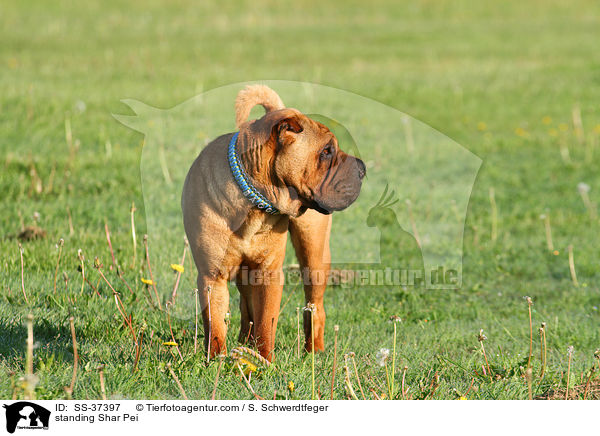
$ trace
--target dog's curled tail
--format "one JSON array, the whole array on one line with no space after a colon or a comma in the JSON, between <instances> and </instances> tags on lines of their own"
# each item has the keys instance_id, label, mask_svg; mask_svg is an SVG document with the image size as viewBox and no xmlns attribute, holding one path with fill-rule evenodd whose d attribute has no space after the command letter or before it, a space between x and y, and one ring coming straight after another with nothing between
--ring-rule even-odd
<instances>
[{"instance_id":1,"label":"dog's curled tail","mask_svg":"<svg viewBox=\"0 0 600 436\"><path fill-rule=\"evenodd\" d=\"M259 104L263 106L267 112L285 108L285 107L281 99L277 94L277 93L267 86L263 85L249 85L238 93L235 104L236 118L236 127L239 128L247 119L252 108Z\"/></svg>"}]
</instances>

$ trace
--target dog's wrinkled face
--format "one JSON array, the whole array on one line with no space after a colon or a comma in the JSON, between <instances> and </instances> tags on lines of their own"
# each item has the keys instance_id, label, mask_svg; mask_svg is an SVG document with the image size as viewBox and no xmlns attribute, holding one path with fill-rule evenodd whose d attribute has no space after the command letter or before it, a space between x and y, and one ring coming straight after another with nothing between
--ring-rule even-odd
<instances>
[{"instance_id":1,"label":"dog's wrinkled face","mask_svg":"<svg viewBox=\"0 0 600 436\"><path fill-rule=\"evenodd\" d=\"M273 166L275 175L290 191L294 191L304 206L326 214L345 209L354 202L359 195L362 181L366 173L365 164L360 160L344 152L340 149L335 135L324 125L295 111L293 115L280 120L273 126L271 138L276 142L276 148Z\"/></svg>"}]
</instances>

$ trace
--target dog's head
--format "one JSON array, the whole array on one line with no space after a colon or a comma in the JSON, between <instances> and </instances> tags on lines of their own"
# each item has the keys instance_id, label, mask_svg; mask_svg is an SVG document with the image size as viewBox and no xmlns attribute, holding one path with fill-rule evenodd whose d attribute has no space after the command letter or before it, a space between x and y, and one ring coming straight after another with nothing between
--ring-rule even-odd
<instances>
[{"instance_id":1,"label":"dog's head","mask_svg":"<svg viewBox=\"0 0 600 436\"><path fill-rule=\"evenodd\" d=\"M358 196L366 170L364 163L359 159L344 152L340 148L336 137L325 125L313 120L294 109L287 108L268 112L260 119L244 125L239 133L245 146L240 150L242 159L253 178L258 182L281 212L293 216L299 215L308 207L325 214L345 209L355 201Z\"/></svg>"}]
</instances>

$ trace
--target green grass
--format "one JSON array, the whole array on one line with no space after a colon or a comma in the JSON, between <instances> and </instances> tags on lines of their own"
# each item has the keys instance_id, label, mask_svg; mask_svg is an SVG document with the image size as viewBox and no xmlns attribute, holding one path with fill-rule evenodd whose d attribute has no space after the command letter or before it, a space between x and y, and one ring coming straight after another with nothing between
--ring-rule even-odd
<instances>
[{"instance_id":1,"label":"green grass","mask_svg":"<svg viewBox=\"0 0 600 436\"><path fill-rule=\"evenodd\" d=\"M140 170L142 135L116 122L111 113L132 113L119 100L131 98L168 109L206 90L233 83L264 79L307 81L343 89L377 100L419 119L471 150L483 160L469 203L464 239L463 284L460 290L444 291L331 287L327 294L326 353L316 355L316 382L322 398L328 398L333 358L333 325L340 325L335 398L346 398L342 355L354 351L363 388L387 393L385 370L374 361L379 348L392 348L391 315L399 315L395 384L398 399L403 368L407 367L405 383L412 398L455 399L470 388L468 399L527 399L527 385L523 376L529 350L529 325L525 295L534 298L534 395L566 386L567 346L574 345L571 385L582 384L600 346L599 221L590 217L575 186L582 181L591 186L591 201L600 202L600 177L597 170L600 144L600 59L598 51L600 7L593 1L474 2L422 1L408 4L361 2L271 4L259 1L211 6L182 1L166 3L129 1L127 10L117 3L11 2L0 5L0 274L0 397L24 396L18 382L25 372L26 315L34 314L34 370L39 379L36 398L66 398L64 387L70 385L73 357L68 318L74 316L81 362L73 398L100 399L98 365L105 364L107 395L112 398L181 398L165 364L171 362L189 398L211 398L218 362L206 366L204 353L193 354L193 268L187 263L171 324L185 360L161 343L171 339L165 314L151 308L145 297L142 236L146 229ZM275 367L252 379L252 387L263 397L311 398L311 356L296 357L296 308L304 304L301 290L285 287L283 300L290 298L279 319ZM99 278L92 261L99 256L110 281L119 291L137 329L147 326L137 373L132 373L134 358L129 330L123 326L106 284L99 287L100 299L87 284L81 294L77 250L82 248L90 280L96 285ZM169 265L180 259L184 243L164 245L149 240L153 272L165 301L175 279ZM30 304L26 304L21 292L20 261L15 235L21 230L20 217L30 226L34 212L41 214L38 225L47 231L46 239L24 242L24 281ZM217 399L252 399L228 361L222 369ZM134 296L109 269L110 257L103 224L108 223L116 256ZM539 382L539 323L548 325L548 371ZM489 364L503 378L493 382L480 374L484 362L476 334L484 328ZM235 345L239 320L237 291L232 288L230 348ZM489 189L494 187L498 209L498 239L492 244ZM129 212L132 202L136 203L137 261L133 270ZM556 257L546 250L542 212L551 216ZM574 106L580 107L586 136L583 145L578 142L571 117ZM579 288L570 281L567 245L573 244ZM56 293L52 287L60 237L65 240ZM71 155L65 139L65 120L69 118L77 150ZM569 145L571 163L561 158L560 143ZM35 192L35 172L42 181L42 193ZM286 388L289 380L297 387L291 396ZM67 209L71 213L74 232L70 235ZM437 373L439 387L430 392ZM54 171L53 189L47 190Z\"/></svg>"}]
</instances>

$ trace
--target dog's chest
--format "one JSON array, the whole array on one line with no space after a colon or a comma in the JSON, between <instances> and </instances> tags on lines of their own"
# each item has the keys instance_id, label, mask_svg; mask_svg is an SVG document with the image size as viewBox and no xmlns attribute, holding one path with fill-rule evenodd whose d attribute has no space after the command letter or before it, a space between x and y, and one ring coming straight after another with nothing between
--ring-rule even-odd
<instances>
[{"instance_id":1,"label":"dog's chest","mask_svg":"<svg viewBox=\"0 0 600 436\"><path fill-rule=\"evenodd\" d=\"M259 265L265 263L271 263L274 258L280 254L281 244L285 245L286 238L289 221L287 216L266 216L260 212L260 215L250 214L245 222L235 233L237 241L237 250L243 259Z\"/></svg>"}]
</instances>

